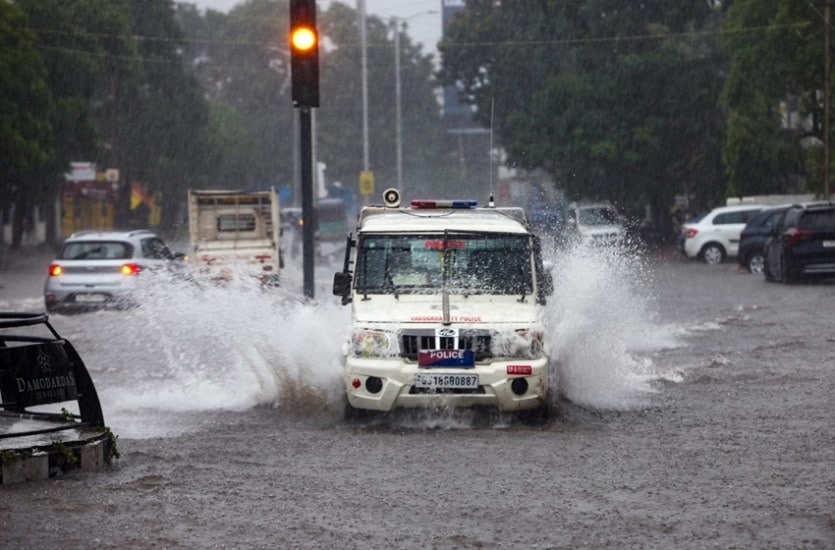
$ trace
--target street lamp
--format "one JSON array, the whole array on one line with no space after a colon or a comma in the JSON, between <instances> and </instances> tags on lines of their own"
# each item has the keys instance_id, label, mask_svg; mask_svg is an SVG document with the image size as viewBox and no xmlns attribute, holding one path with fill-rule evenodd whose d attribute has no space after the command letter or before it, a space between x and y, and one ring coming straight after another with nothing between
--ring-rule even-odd
<instances>
[{"instance_id":1,"label":"street lamp","mask_svg":"<svg viewBox=\"0 0 835 550\"><path fill-rule=\"evenodd\" d=\"M401 26L409 20L419 16L438 13L437 10L430 10L418 13L402 18L394 16L390 19L394 34L395 62L395 84L396 106L396 158L397 180L397 187L400 192L401 196L405 198L405 192L402 175L403 170L402 163L402 134L401 79L400 56L400 38Z\"/></svg>"}]
</instances>

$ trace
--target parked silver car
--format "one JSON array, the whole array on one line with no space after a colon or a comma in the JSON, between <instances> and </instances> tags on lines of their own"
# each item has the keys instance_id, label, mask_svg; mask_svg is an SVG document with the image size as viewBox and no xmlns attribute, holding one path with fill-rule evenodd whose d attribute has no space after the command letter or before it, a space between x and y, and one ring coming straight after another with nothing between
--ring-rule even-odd
<instances>
[{"instance_id":1,"label":"parked silver car","mask_svg":"<svg viewBox=\"0 0 835 550\"><path fill-rule=\"evenodd\" d=\"M147 230L101 232L95 231L85 231L74 233L64 242L57 256L50 265L47 279L44 286L44 298L47 311L68 313L98 309L120 309L130 307L137 304L135 293L138 279L144 272L167 266L184 255L174 255L159 236Z\"/></svg>"}]
</instances>

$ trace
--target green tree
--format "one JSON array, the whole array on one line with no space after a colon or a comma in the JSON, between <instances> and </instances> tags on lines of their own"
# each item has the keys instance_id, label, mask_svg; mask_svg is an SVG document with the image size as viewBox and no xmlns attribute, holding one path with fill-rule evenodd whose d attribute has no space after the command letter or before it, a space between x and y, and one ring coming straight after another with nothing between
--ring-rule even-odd
<instances>
[{"instance_id":1,"label":"green tree","mask_svg":"<svg viewBox=\"0 0 835 550\"><path fill-rule=\"evenodd\" d=\"M285 0L251 0L235 7L221 22L214 11L207 13L204 27L192 29L201 32L208 28L212 34L201 34L208 38L196 45L201 51L201 63L198 68L204 76L203 82L212 101L223 109L223 114L215 119L216 124L235 123L234 127L222 127L228 136L240 135L241 123L248 136L241 144L247 144L245 149L239 146L224 151L229 155L227 169L221 171L234 179L222 182L215 182L214 186L237 187L249 186L262 187L289 182L293 175L293 111L289 86L289 54L285 38L288 34L289 3ZM198 39L200 34L191 38Z\"/></svg>"},{"instance_id":2,"label":"green tree","mask_svg":"<svg viewBox=\"0 0 835 550\"><path fill-rule=\"evenodd\" d=\"M129 48L118 35L126 30L124 13L118 5L102 0L19 0L18 5L28 13L31 30L37 34L39 47L47 70L48 84L55 101L55 108L50 112L56 151L51 163L30 178L30 182L37 191L38 200L46 214L48 237L50 241L56 233L53 226L55 218L54 205L63 181L63 174L73 160L97 160L100 150L99 131L91 110L108 67L107 52L114 51L119 55Z\"/></svg>"},{"instance_id":3,"label":"green tree","mask_svg":"<svg viewBox=\"0 0 835 550\"><path fill-rule=\"evenodd\" d=\"M188 38L186 47L205 91L214 106L215 142L224 145L218 160L217 173L232 177L235 184L274 184L292 181L297 138L294 134L294 111L290 95L289 32L289 6L287 0L250 0L237 6L227 16L210 10L202 18L193 7L181 6L179 18ZM356 10L337 2L317 16L322 42L320 50L321 107L315 111L317 158L327 165L327 179L355 189L362 166L362 107L361 54ZM433 79L431 59L404 33L401 37L401 62L404 181L412 190L428 181L439 187L449 180L449 163L443 148L444 131L434 90L438 83ZM372 16L367 19L370 169L374 170L378 187L393 185L396 179L395 54L390 24Z\"/></svg>"},{"instance_id":4,"label":"green tree","mask_svg":"<svg viewBox=\"0 0 835 550\"><path fill-rule=\"evenodd\" d=\"M121 123L117 130L119 149L119 165L130 179L140 181L150 193L159 193L163 197L161 226L166 229L171 228L184 216L184 206L187 189L207 173L206 166L212 152L208 147L209 106L195 77L187 71L179 51L184 37L176 19L172 2L147 2L143 0L131 0L132 31L139 39L137 45L139 72L137 84L124 90L119 103L123 107L119 115Z\"/></svg>"},{"instance_id":5,"label":"green tree","mask_svg":"<svg viewBox=\"0 0 835 550\"><path fill-rule=\"evenodd\" d=\"M19 246L25 222L31 219L33 208L42 198L40 189L32 179L54 164L56 154L52 126L54 107L53 98L49 88L47 70L37 49L37 38L28 28L27 15L18 7L3 0L0 4L0 51L4 52L0 60L0 148L3 152L0 162L0 216L5 217L11 213L9 207L14 204L12 246Z\"/></svg>"},{"instance_id":6,"label":"green tree","mask_svg":"<svg viewBox=\"0 0 835 550\"><path fill-rule=\"evenodd\" d=\"M530 1L498 4L487 0L473 0L451 23L440 47L443 61L442 80L460 87L462 99L476 105L478 118L486 125L491 111L495 112L494 128L508 153L508 164L526 169L543 168L569 196L580 198L610 198L631 209L650 203L657 214L664 215L675 194L684 192L716 195L717 181L703 181L720 173L717 130L722 125L716 104L721 63L710 35L698 32L715 28L718 13L703 2L691 2L671 10L665 1L626 3L610 0L587 0L582 2Z\"/></svg>"},{"instance_id":7,"label":"green tree","mask_svg":"<svg viewBox=\"0 0 835 550\"><path fill-rule=\"evenodd\" d=\"M722 104L726 110L728 127L723 153L732 194L774 193L802 191L806 176L804 162L804 146L810 143L820 144L823 139L823 103L819 96L823 86L823 14L824 0L811 0L803 2L786 2L779 0L736 0L729 5L723 25L723 45L731 61L722 92ZM811 183L811 189L821 191L822 178ZM802 124L788 123L791 116Z\"/></svg>"},{"instance_id":8,"label":"green tree","mask_svg":"<svg viewBox=\"0 0 835 550\"><path fill-rule=\"evenodd\" d=\"M326 35L331 45L322 61L322 104L318 117L320 150L332 179L338 179L350 186L357 185L359 172L363 169L363 136L361 44L357 11L336 1L318 19L320 31ZM400 38L400 67L402 120L403 180L408 194L436 192L453 185L453 165L444 149L445 133L435 90L439 84L434 78L431 56L424 54L405 31ZM374 16L366 16L366 40L368 88L369 166L374 173L377 190L396 185L396 83L394 37L392 24Z\"/></svg>"}]
</instances>

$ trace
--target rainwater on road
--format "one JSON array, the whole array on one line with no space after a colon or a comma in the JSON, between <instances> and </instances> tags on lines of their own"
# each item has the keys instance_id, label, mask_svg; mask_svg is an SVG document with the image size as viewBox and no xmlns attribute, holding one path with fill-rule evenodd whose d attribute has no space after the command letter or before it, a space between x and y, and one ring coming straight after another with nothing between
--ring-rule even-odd
<instances>
[{"instance_id":1,"label":"rainwater on road","mask_svg":"<svg viewBox=\"0 0 835 550\"><path fill-rule=\"evenodd\" d=\"M637 255L627 250L563 252L554 258L555 290L546 311L551 352L558 362L560 395L554 417L545 426L527 426L499 415L443 411L401 414L352 426L343 422L340 359L350 312L327 292L329 272L318 269L316 304L304 303L291 288L268 294L249 288L201 288L178 281L149 285L146 304L132 311L50 316L57 330L76 346L92 374L121 456L105 474L75 472L47 480L0 487L0 547L16 548L833 548L835 539L835 283L772 285L727 263L715 267L686 261L672 253ZM42 311L40 288L47 269L36 260L8 264L0 276L0 310Z\"/></svg>"}]
</instances>

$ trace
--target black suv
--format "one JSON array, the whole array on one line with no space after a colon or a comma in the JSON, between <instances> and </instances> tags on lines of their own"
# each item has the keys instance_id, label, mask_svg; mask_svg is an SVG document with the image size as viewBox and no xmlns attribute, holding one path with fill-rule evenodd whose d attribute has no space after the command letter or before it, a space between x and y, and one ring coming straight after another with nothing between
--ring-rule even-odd
<instances>
[{"instance_id":1,"label":"black suv","mask_svg":"<svg viewBox=\"0 0 835 550\"><path fill-rule=\"evenodd\" d=\"M774 226L789 206L786 205L767 208L756 214L747 224L741 232L737 255L738 264L752 273L758 274L763 272L764 262L764 248Z\"/></svg>"},{"instance_id":2,"label":"black suv","mask_svg":"<svg viewBox=\"0 0 835 550\"><path fill-rule=\"evenodd\" d=\"M823 202L793 205L787 209L774 226L765 246L765 255L764 274L767 281L793 282L802 277L835 277L835 202Z\"/></svg>"}]
</instances>

